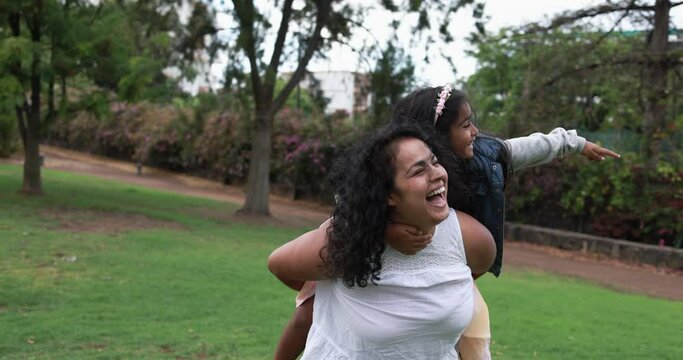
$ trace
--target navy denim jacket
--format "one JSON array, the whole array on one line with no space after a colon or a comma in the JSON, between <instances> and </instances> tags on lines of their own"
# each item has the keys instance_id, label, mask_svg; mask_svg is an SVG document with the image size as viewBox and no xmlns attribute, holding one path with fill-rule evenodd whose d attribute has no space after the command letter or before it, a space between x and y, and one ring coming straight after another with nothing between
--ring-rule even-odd
<instances>
[{"instance_id":1,"label":"navy denim jacket","mask_svg":"<svg viewBox=\"0 0 683 360\"><path fill-rule=\"evenodd\" d=\"M492 233L497 248L496 257L492 266L489 271L496 276L500 275L502 264L504 232L505 204L505 195L506 181L512 177L511 158L507 147L501 139L479 134L474 143L474 157L467 162L474 174L473 195L470 214L485 226Z\"/></svg>"}]
</instances>

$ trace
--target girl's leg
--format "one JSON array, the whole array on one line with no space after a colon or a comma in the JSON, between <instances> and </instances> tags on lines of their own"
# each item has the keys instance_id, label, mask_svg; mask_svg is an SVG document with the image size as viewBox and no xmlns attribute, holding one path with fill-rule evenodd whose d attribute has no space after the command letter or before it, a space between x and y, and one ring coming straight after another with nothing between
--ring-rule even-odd
<instances>
[{"instance_id":1,"label":"girl's leg","mask_svg":"<svg viewBox=\"0 0 683 360\"><path fill-rule=\"evenodd\" d=\"M311 297L296 308L295 312L285 328L277 346L274 358L276 360L295 360L304 351L308 333L312 323L312 315L313 311L314 297Z\"/></svg>"},{"instance_id":2,"label":"girl's leg","mask_svg":"<svg viewBox=\"0 0 683 360\"><path fill-rule=\"evenodd\" d=\"M474 290L474 312L472 320L469 325L465 330L457 345L461 360L491 360L490 346L491 336L488 308L475 283Z\"/></svg>"}]
</instances>

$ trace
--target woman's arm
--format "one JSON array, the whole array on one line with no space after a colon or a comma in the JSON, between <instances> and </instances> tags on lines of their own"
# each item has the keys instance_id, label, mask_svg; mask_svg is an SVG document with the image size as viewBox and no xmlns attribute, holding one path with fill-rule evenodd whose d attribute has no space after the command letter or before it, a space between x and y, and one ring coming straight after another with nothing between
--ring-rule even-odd
<instances>
[{"instance_id":1,"label":"woman's arm","mask_svg":"<svg viewBox=\"0 0 683 360\"><path fill-rule=\"evenodd\" d=\"M488 229L473 217L462 212L456 211L460 225L467 260L467 264L471 269L473 274L482 274L488 271L493 263L496 255L496 246L493 237Z\"/></svg>"},{"instance_id":2,"label":"woman's arm","mask_svg":"<svg viewBox=\"0 0 683 360\"><path fill-rule=\"evenodd\" d=\"M296 290L300 289L304 281L327 279L327 272L322 258L327 241L327 230L331 223L331 219L329 219L318 228L302 235L295 239L281 246L272 252L268 260L268 268L276 277L286 285Z\"/></svg>"}]
</instances>

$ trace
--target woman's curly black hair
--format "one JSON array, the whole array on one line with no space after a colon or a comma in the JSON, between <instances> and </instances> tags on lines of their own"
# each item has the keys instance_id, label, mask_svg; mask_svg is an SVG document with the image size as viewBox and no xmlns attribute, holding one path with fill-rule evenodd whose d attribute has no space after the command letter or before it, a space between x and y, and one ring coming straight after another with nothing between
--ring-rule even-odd
<instances>
[{"instance_id":1,"label":"woman's curly black hair","mask_svg":"<svg viewBox=\"0 0 683 360\"><path fill-rule=\"evenodd\" d=\"M332 276L341 278L347 287L366 287L369 280L374 283L379 277L382 266L381 257L385 247L385 229L390 220L388 197L394 188L395 166L395 156L391 144L396 140L404 138L415 138L423 141L430 148L437 158L448 153L436 142L434 138L413 124L392 122L349 149L333 163L330 178L335 196L336 203L332 214L333 222L327 233L328 241L324 260ZM451 167L446 160L445 168Z\"/></svg>"}]
</instances>

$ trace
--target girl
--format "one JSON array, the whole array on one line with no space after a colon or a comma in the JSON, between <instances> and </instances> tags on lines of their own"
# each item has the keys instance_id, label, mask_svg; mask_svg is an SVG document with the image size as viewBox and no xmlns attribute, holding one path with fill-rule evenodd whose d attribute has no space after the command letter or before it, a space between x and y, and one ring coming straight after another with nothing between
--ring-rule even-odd
<instances>
[{"instance_id":1,"label":"girl","mask_svg":"<svg viewBox=\"0 0 683 360\"><path fill-rule=\"evenodd\" d=\"M399 121L419 124L422 128L433 128L441 145L449 147L454 156L467 162L468 182L473 195L466 211L489 229L495 239L497 250L495 261L489 271L496 276L500 275L503 254L504 206L506 185L514 172L524 168L541 165L570 154L579 153L590 160L604 160L606 156L618 158L618 154L592 143L577 135L576 131L557 128L547 134L535 133L529 136L504 140L480 134L474 123L474 114L463 92L452 89L447 86L418 89L401 100L395 105L394 118ZM475 314L472 322L461 338L459 347L462 359L490 359L490 329L487 306L475 286ZM415 236L415 230L403 225L392 225L388 230L387 240L396 248L408 254L418 251L429 241L427 236Z\"/></svg>"}]
</instances>

